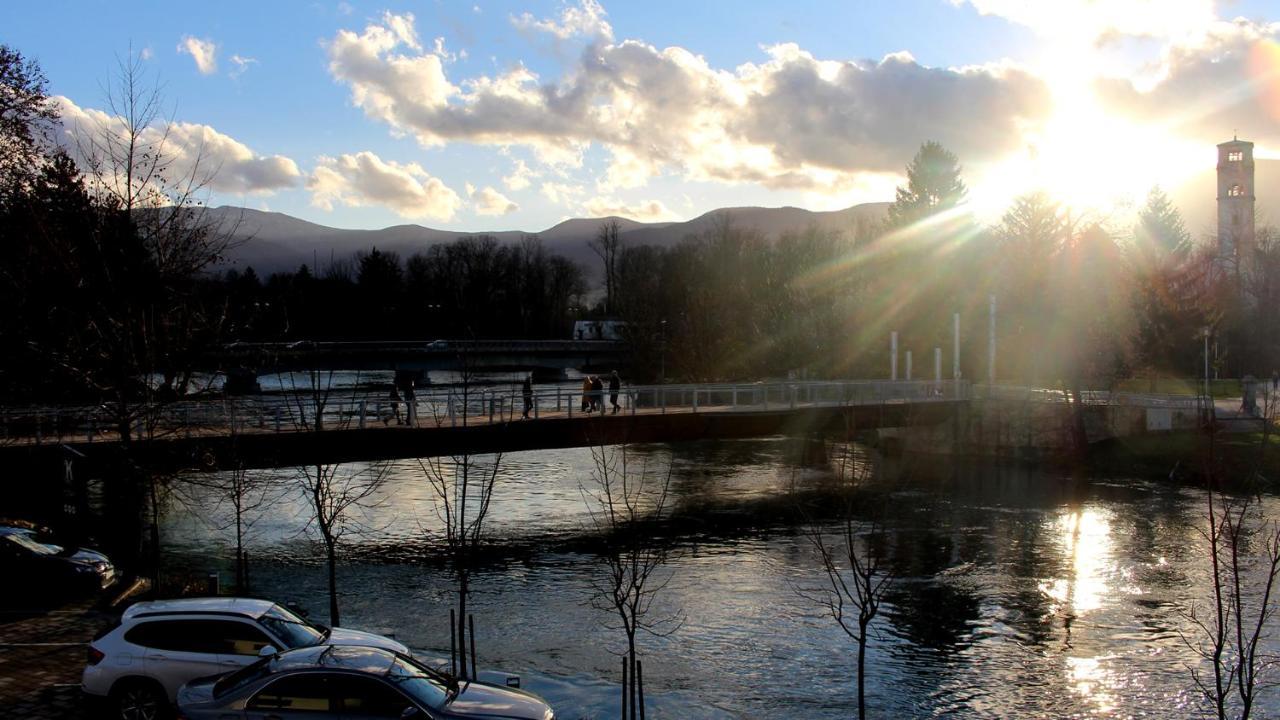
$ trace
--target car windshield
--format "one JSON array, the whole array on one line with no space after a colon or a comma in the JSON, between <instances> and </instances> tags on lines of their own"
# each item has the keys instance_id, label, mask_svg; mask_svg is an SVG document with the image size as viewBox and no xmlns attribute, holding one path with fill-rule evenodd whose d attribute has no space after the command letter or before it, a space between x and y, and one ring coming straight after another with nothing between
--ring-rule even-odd
<instances>
[{"instance_id":1,"label":"car windshield","mask_svg":"<svg viewBox=\"0 0 1280 720\"><path fill-rule=\"evenodd\" d=\"M429 708L440 708L448 698L448 691L441 677L425 668L403 658L396 658L388 672L387 679L420 703Z\"/></svg>"},{"instance_id":2,"label":"car windshield","mask_svg":"<svg viewBox=\"0 0 1280 720\"><path fill-rule=\"evenodd\" d=\"M258 619L260 623L285 643L288 649L316 645L324 639L324 633L287 610L277 605L273 605L267 612Z\"/></svg>"},{"instance_id":3,"label":"car windshield","mask_svg":"<svg viewBox=\"0 0 1280 720\"><path fill-rule=\"evenodd\" d=\"M214 697L221 697L227 693L239 689L269 673L269 663L272 658L264 658L225 676L216 682L213 688Z\"/></svg>"},{"instance_id":4,"label":"car windshield","mask_svg":"<svg viewBox=\"0 0 1280 720\"><path fill-rule=\"evenodd\" d=\"M62 548L56 545L40 543L30 536L23 533L13 533L3 536L8 540L34 553L41 555L55 555L62 552Z\"/></svg>"}]
</instances>

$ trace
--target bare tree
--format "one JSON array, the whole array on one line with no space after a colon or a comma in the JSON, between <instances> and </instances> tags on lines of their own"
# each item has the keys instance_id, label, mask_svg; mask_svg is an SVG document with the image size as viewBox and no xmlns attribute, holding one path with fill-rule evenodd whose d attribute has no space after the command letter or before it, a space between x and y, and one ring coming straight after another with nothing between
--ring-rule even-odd
<instances>
[{"instance_id":1,"label":"bare tree","mask_svg":"<svg viewBox=\"0 0 1280 720\"><path fill-rule=\"evenodd\" d=\"M605 307L606 313L617 311L614 305L618 274L618 260L621 247L620 234L620 225L616 219L611 219L601 224L596 236L588 243L590 248L601 259L604 276L606 294Z\"/></svg>"},{"instance_id":2,"label":"bare tree","mask_svg":"<svg viewBox=\"0 0 1280 720\"><path fill-rule=\"evenodd\" d=\"M1264 680L1280 659L1263 652L1263 643L1270 638L1277 608L1275 597L1280 570L1280 522L1264 517L1258 497L1248 494L1233 498L1216 489L1216 430L1210 429L1205 469L1206 484L1205 495L1207 528L1200 529L1208 550L1211 603L1207 609L1193 603L1185 614L1195 630L1191 636L1183 634L1183 640L1201 661L1190 669L1192 680L1219 720L1233 717L1242 720L1252 717L1259 691L1264 687ZM1269 434L1277 415L1274 395L1264 403L1264 431L1255 463L1260 468L1270 445ZM1255 468L1246 476L1246 485L1252 485L1259 477ZM1210 673L1205 672L1203 664L1209 664Z\"/></svg>"},{"instance_id":3,"label":"bare tree","mask_svg":"<svg viewBox=\"0 0 1280 720\"><path fill-rule=\"evenodd\" d=\"M591 446L595 466L591 485L581 488L595 531L602 536L604 547L601 554L603 571L594 584L591 606L614 615L617 623L605 623L611 629L621 629L625 635L623 701L624 717L643 717L643 698L638 691L636 679L639 666L637 635L641 632L656 636L666 636L678 630L684 619L682 613L652 614L654 601L669 584L672 574L665 568L673 553L669 542L652 536L653 524L661 520L668 507L671 476L670 463L663 471L650 468L646 460L638 468L632 467L626 444L615 446ZM637 705L641 706L641 716L636 715Z\"/></svg>"},{"instance_id":4,"label":"bare tree","mask_svg":"<svg viewBox=\"0 0 1280 720\"><path fill-rule=\"evenodd\" d=\"M206 166L202 148L180 148L170 141L172 121L163 116L163 98L158 84L147 78L141 57L132 54L120 60L106 90L107 114L71 127L78 162L89 180L86 188L107 216L91 257L79 271L105 284L99 288L101 316L88 321L85 333L63 359L66 365L107 396L123 441L139 432L155 434L155 409L167 399L185 394L191 385L195 360L217 337L222 322L217 308L203 308L191 281L218 263L232 244L233 229L216 222L205 212L207 189L218 168ZM130 237L122 247L119 236Z\"/></svg>"},{"instance_id":5,"label":"bare tree","mask_svg":"<svg viewBox=\"0 0 1280 720\"><path fill-rule=\"evenodd\" d=\"M378 494L388 476L390 465L384 462L377 462L351 467L340 464L318 462L298 466L296 470L296 485L308 501L310 515L307 528L317 533L324 548L327 566L330 625L340 626L340 616L337 563L343 543L351 536L366 533L371 530L365 521L366 513L379 504ZM320 433L328 429L340 429L349 425L352 413L331 412L331 402L337 388L334 371L313 367L307 371L291 373L285 394L291 406L289 412L290 420L299 431ZM358 374L352 388L352 398L358 383Z\"/></svg>"},{"instance_id":6,"label":"bare tree","mask_svg":"<svg viewBox=\"0 0 1280 720\"><path fill-rule=\"evenodd\" d=\"M230 507L230 517L213 525L219 531L230 531L234 540L234 560L236 593L248 593L249 578L246 549L246 541L255 524L263 517L263 509L275 507L288 488L273 471L251 471L240 464L224 472L188 475L178 489L178 496L191 508L200 508L212 497L217 507ZM232 458L237 456L235 448L239 427L233 422L229 425L232 433ZM199 513L201 517L209 518L208 511Z\"/></svg>"},{"instance_id":7,"label":"bare tree","mask_svg":"<svg viewBox=\"0 0 1280 720\"><path fill-rule=\"evenodd\" d=\"M485 526L502 458L501 452L482 464L466 454L454 456L425 458L417 461L423 476L430 485L439 527L428 531L428 535L443 543L457 581L456 651L459 662L458 675L464 679L470 677L467 659L468 638L467 605L470 588L470 576L478 551L484 540Z\"/></svg>"},{"instance_id":8,"label":"bare tree","mask_svg":"<svg viewBox=\"0 0 1280 720\"><path fill-rule=\"evenodd\" d=\"M857 689L859 718L866 718L865 683L867 665L866 654L872 635L872 626L886 594L892 588L893 574L887 565L884 550L885 535L883 526L877 522L865 522L857 519L875 500L860 490L870 468L857 464L852 442L847 440L841 449L834 491L835 527L825 524L806 508L801 512L809 518L805 532L806 538L818 553L826 582L817 587L795 587L797 594L825 609L845 634L857 644Z\"/></svg>"},{"instance_id":9,"label":"bare tree","mask_svg":"<svg viewBox=\"0 0 1280 720\"><path fill-rule=\"evenodd\" d=\"M336 566L341 548L345 540L353 535L366 533L369 529L361 515L378 504L376 496L388 474L389 466L385 463L371 463L353 468L345 465L319 463L298 467L297 482L309 502L311 514L309 524L319 535L324 547L327 566L330 626L341 626Z\"/></svg>"}]
</instances>

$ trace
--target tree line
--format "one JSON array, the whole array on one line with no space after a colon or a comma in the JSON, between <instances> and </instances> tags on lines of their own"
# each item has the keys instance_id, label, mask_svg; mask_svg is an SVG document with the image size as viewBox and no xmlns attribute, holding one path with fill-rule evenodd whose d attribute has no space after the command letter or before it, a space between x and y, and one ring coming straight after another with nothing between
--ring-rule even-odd
<instances>
[{"instance_id":1,"label":"tree line","mask_svg":"<svg viewBox=\"0 0 1280 720\"><path fill-rule=\"evenodd\" d=\"M634 347L637 375L698 381L750 379L798 374L814 377L886 377L889 373L889 333L899 332L902 351L914 351L916 378L933 377L933 348L943 349L943 377L951 377L953 322L959 313L962 377L984 379L988 373L987 340L990 297L997 305L996 378L1002 382L1104 388L1131 377L1197 377L1202 374L1204 332L1209 332L1211 369L1226 376L1269 375L1280 363L1280 334L1266 319L1280 297L1280 231L1259 227L1256 247L1231 256L1218 254L1216 241L1196 242L1164 192L1153 187L1134 221L1075 210L1040 190L1017 197L996 224L982 224L969 212L959 159L937 143L927 142L906 169L907 179L880 224L865 223L841 232L812 228L771 238L725 218L670 248L618 243L605 225L595 245L609 279L606 297L594 310L624 319Z\"/></svg>"},{"instance_id":2,"label":"tree line","mask_svg":"<svg viewBox=\"0 0 1280 720\"><path fill-rule=\"evenodd\" d=\"M463 236L453 242L433 245L402 260L398 253L371 249L334 262L318 272L304 264L295 273L275 273L262 281L253 269L229 270L208 282L210 294L225 304L228 341L276 341L292 339L381 339L426 340L441 338L568 338L575 318L583 304L586 285L582 269L564 257L546 250L536 234L505 245L491 236Z\"/></svg>"}]
</instances>

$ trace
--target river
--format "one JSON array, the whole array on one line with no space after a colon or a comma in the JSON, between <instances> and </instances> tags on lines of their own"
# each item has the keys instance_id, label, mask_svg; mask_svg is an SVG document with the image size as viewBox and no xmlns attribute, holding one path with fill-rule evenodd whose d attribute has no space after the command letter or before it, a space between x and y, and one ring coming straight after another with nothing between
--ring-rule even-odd
<instances>
[{"instance_id":1,"label":"river","mask_svg":"<svg viewBox=\"0 0 1280 720\"><path fill-rule=\"evenodd\" d=\"M887 498L856 509L859 532L879 520L894 578L868 653L868 706L877 717L1167 717L1196 715L1201 710L1189 667L1196 665L1190 608L1206 609L1208 570L1201 490L1132 479L1087 478L1026 466L979 464L958 467L939 459L884 460L859 447L854 453L866 486ZM813 598L826 581L809 530L830 534L838 529L831 516L816 521L794 511L801 498L822 497L834 474L827 464L794 469L795 444L785 438L631 448L632 462L660 472L670 466L674 551L665 568L670 577L649 615L678 621L673 633L639 638L651 718L831 718L856 716L855 645ZM513 453L502 457L487 530L495 551L475 574L470 608L476 619L480 665L518 674L569 719L614 717L624 635L590 602L602 569L591 549L591 520L584 497L594 466L590 449ZM453 581L428 535L440 526L421 467L414 461L394 463L373 506L359 512L339 571L344 626L390 633L424 655L448 655ZM327 619L324 570L300 495L285 491L249 531L254 593L303 605L321 623ZM208 496L173 501L164 530L168 565L198 574L217 567L229 579L228 547L227 508ZM1273 518L1280 506L1268 497L1262 507ZM1262 705L1273 712L1280 704L1268 695Z\"/></svg>"}]
</instances>

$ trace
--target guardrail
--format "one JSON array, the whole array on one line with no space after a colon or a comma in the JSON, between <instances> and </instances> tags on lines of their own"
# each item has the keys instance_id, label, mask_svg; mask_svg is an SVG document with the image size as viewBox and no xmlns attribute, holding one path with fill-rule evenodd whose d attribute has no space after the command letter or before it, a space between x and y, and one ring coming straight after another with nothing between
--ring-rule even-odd
<instances>
[{"instance_id":1,"label":"guardrail","mask_svg":"<svg viewBox=\"0 0 1280 720\"><path fill-rule=\"evenodd\" d=\"M153 406L137 406L129 419L130 431L135 438L186 437L235 433L312 431L316 429L367 429L381 426L450 427L517 420L524 416L524 398L519 385L427 389L410 399L394 400L351 391L313 392L301 390L268 395L194 399ZM627 385L618 392L618 414L764 412L806 407L916 403L976 399L1070 405L1071 396L1059 389L998 385L972 385L967 381L782 381L778 382L724 384ZM0 409L0 444L36 444L114 440L120 436L118 415L94 405ZM612 397L607 387L597 395L567 385L536 386L529 402L529 419L613 413ZM1084 404L1177 409L1195 411L1214 406L1206 396L1153 394L1091 390L1080 393ZM586 409L593 398L597 409Z\"/></svg>"},{"instance_id":2,"label":"guardrail","mask_svg":"<svg viewBox=\"0 0 1280 720\"><path fill-rule=\"evenodd\" d=\"M1197 410L1214 407L1212 399L1204 395L1183 395L1148 393L1118 392L1103 390L1083 390L1080 394L1081 403L1087 405L1102 405ZM1005 385L976 385L973 392L973 398L1019 402L1034 402L1052 404L1071 404L1073 400L1070 394L1061 389L1055 389Z\"/></svg>"},{"instance_id":3,"label":"guardrail","mask_svg":"<svg viewBox=\"0 0 1280 720\"><path fill-rule=\"evenodd\" d=\"M130 432L139 439L258 432L290 432L337 429L364 429L382 426L453 427L521 419L525 414L525 400L519 384L505 387L458 387L417 393L411 400L383 398L301 390L275 395L225 397L137 407L129 419ZM765 412L800 408L852 405L880 405L967 400L971 389L966 381L845 381L837 382L787 381L763 383L623 386L617 394L617 414ZM36 444L112 440L119 438L119 417L101 408L83 406L0 411L0 442ZM536 387L529 399L528 419L614 414L613 398L607 386L601 391L586 393L578 387Z\"/></svg>"}]
</instances>

